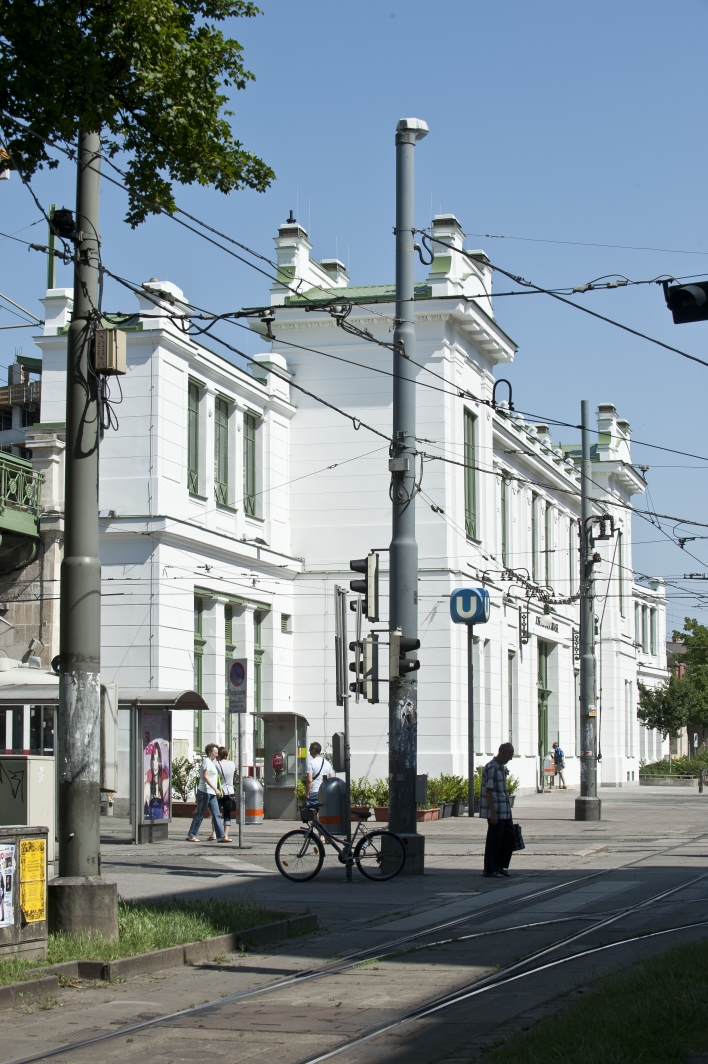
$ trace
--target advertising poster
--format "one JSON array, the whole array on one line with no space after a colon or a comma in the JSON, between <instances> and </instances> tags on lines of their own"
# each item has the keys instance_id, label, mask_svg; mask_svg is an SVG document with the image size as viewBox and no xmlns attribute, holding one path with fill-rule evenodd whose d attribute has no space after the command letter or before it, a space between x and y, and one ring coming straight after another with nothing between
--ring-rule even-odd
<instances>
[{"instance_id":1,"label":"advertising poster","mask_svg":"<svg viewBox=\"0 0 708 1064\"><path fill-rule=\"evenodd\" d=\"M228 709L230 714L247 713L247 660L241 659L235 659L227 663L228 689L229 704Z\"/></svg>"},{"instance_id":2,"label":"advertising poster","mask_svg":"<svg viewBox=\"0 0 708 1064\"><path fill-rule=\"evenodd\" d=\"M13 891L15 872L15 844L1 843L0 848L0 927L14 926L14 919Z\"/></svg>"},{"instance_id":3,"label":"advertising poster","mask_svg":"<svg viewBox=\"0 0 708 1064\"><path fill-rule=\"evenodd\" d=\"M44 839L20 840L20 905L25 923L39 922L46 920L46 843Z\"/></svg>"},{"instance_id":4,"label":"advertising poster","mask_svg":"<svg viewBox=\"0 0 708 1064\"><path fill-rule=\"evenodd\" d=\"M170 726L169 713L143 713L142 721L144 797L143 818L145 822L168 820L170 816L171 786L170 737Z\"/></svg>"}]
</instances>

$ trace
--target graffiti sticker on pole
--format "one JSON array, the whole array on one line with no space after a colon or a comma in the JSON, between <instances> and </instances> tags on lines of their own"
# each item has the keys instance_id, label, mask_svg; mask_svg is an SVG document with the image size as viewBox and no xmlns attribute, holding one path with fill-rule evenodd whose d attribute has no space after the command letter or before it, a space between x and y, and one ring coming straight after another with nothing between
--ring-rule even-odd
<instances>
[{"instance_id":1,"label":"graffiti sticker on pole","mask_svg":"<svg viewBox=\"0 0 708 1064\"><path fill-rule=\"evenodd\" d=\"M247 713L247 659L235 659L227 663L228 693L228 710L230 714Z\"/></svg>"}]
</instances>

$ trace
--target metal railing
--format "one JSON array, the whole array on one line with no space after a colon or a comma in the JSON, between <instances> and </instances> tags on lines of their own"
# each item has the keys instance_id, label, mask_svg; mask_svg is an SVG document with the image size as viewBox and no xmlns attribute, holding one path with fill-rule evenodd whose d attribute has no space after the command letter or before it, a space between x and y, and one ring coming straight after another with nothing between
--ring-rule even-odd
<instances>
[{"instance_id":1,"label":"metal railing","mask_svg":"<svg viewBox=\"0 0 708 1064\"><path fill-rule=\"evenodd\" d=\"M29 461L0 451L0 525L4 524L2 517L6 516L7 511L21 511L31 517L35 527L38 520L41 485L43 481L43 475L35 471Z\"/></svg>"}]
</instances>

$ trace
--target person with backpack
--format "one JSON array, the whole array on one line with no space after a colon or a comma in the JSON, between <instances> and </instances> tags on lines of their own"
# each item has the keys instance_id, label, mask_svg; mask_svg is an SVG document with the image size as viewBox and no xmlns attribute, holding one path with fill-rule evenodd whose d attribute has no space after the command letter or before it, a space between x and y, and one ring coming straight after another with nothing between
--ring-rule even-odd
<instances>
[{"instance_id":1,"label":"person with backpack","mask_svg":"<svg viewBox=\"0 0 708 1064\"><path fill-rule=\"evenodd\" d=\"M234 796L235 794L234 779L236 768L235 762L229 758L229 750L221 745L218 749L217 759L214 763L220 778L221 788L219 799L219 805L221 809L225 834L224 841L230 841L229 831L231 826L231 814L238 807ZM216 823L214 819L214 826L209 841L217 839L216 830Z\"/></svg>"},{"instance_id":2,"label":"person with backpack","mask_svg":"<svg viewBox=\"0 0 708 1064\"><path fill-rule=\"evenodd\" d=\"M319 790L322 782L334 773L331 763L321 754L322 746L317 742L311 742L309 749L309 757L306 762L306 802L309 807L317 804Z\"/></svg>"},{"instance_id":3,"label":"person with backpack","mask_svg":"<svg viewBox=\"0 0 708 1064\"><path fill-rule=\"evenodd\" d=\"M561 749L558 741L552 742L552 753L554 768L554 777L559 776L560 784L562 789L567 789L564 777L563 771L565 767L565 760L564 751Z\"/></svg>"}]
</instances>

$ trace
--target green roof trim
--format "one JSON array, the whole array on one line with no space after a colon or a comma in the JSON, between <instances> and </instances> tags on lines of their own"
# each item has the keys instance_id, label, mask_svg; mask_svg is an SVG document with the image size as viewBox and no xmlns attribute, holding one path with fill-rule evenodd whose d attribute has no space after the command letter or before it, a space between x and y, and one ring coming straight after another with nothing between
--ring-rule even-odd
<instances>
[{"instance_id":1,"label":"green roof trim","mask_svg":"<svg viewBox=\"0 0 708 1064\"><path fill-rule=\"evenodd\" d=\"M285 301L285 306L303 306L315 303L329 303L332 299L343 298L350 299L353 303L395 302L396 294L395 283L382 285L323 289L312 288L300 296L288 296ZM432 294L430 286L423 282L414 284L414 296L415 300L430 298Z\"/></svg>"}]
</instances>

